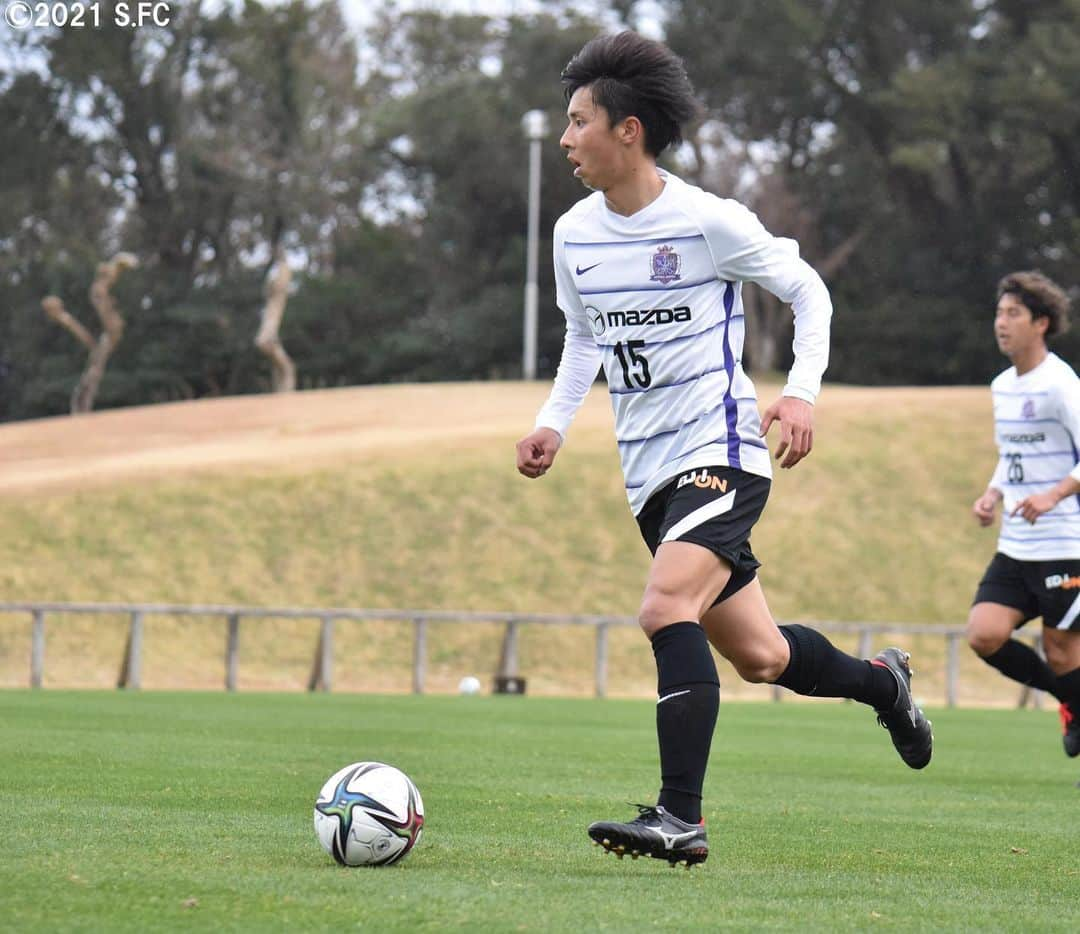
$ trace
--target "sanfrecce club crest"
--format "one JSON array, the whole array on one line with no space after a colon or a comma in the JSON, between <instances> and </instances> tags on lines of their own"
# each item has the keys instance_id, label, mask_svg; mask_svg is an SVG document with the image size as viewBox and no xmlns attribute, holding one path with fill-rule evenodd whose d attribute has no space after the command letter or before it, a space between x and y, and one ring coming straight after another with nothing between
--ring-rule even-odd
<instances>
[{"instance_id":1,"label":"sanfrecce club crest","mask_svg":"<svg viewBox=\"0 0 1080 934\"><path fill-rule=\"evenodd\" d=\"M651 271L650 280L659 282L666 285L681 278L680 272L681 264L681 257L670 245L665 245L658 248L651 258Z\"/></svg>"}]
</instances>

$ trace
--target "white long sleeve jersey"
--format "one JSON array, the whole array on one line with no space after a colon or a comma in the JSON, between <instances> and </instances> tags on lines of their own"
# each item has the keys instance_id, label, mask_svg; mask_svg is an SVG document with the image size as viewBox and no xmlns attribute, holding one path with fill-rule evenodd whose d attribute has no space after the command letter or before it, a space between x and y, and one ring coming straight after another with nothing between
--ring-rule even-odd
<instances>
[{"instance_id":1,"label":"white long sleeve jersey","mask_svg":"<svg viewBox=\"0 0 1080 934\"><path fill-rule=\"evenodd\" d=\"M770 478L770 454L761 436L755 388L741 366L745 324L740 290L744 281L754 281L794 307L794 362L783 394L814 403L827 362L832 303L821 277L799 257L796 242L771 236L753 213L736 201L716 197L661 170L666 185L657 199L628 218L609 210L602 193L595 192L572 207L554 226L554 263L558 305L567 319L564 349L552 391L535 422L564 435L602 364L609 389L626 490L632 512L639 513L653 492L675 476L702 466L725 465Z\"/></svg>"},{"instance_id":2,"label":"white long sleeve jersey","mask_svg":"<svg viewBox=\"0 0 1080 934\"><path fill-rule=\"evenodd\" d=\"M1018 560L1080 559L1080 496L1065 497L1055 508L1039 517L1033 525L1011 511L1026 496L1050 490L1068 474L1080 481L1080 380L1070 365L1051 352L1041 364L1021 376L1013 366L998 375L991 383L995 428L999 460L989 486L1003 493L1003 516L997 550Z\"/></svg>"}]
</instances>

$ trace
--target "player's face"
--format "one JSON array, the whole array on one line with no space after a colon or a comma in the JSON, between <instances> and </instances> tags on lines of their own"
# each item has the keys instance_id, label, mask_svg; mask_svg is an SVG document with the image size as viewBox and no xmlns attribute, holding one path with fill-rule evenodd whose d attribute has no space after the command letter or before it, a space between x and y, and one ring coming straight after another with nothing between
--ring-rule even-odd
<instances>
[{"instance_id":1,"label":"player's face","mask_svg":"<svg viewBox=\"0 0 1080 934\"><path fill-rule=\"evenodd\" d=\"M994 331L999 348L1003 354L1011 358L1021 355L1045 340L1045 332L1049 320L1044 317L1034 318L1031 312L1015 294L1007 293L999 300L995 316Z\"/></svg>"},{"instance_id":2,"label":"player's face","mask_svg":"<svg viewBox=\"0 0 1080 934\"><path fill-rule=\"evenodd\" d=\"M589 188L604 191L610 187L618 171L623 148L619 142L616 130L612 127L606 110L594 104L589 87L581 87L572 96L567 110L568 125L560 140L560 146L566 151L568 159L574 167L573 174Z\"/></svg>"}]
</instances>

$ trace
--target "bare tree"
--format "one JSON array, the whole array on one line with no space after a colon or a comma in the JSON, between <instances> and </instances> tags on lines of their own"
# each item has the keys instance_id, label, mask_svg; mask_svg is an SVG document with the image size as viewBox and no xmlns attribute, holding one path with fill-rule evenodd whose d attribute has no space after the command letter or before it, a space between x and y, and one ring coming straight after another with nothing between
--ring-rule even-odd
<instances>
[{"instance_id":1,"label":"bare tree","mask_svg":"<svg viewBox=\"0 0 1080 934\"><path fill-rule=\"evenodd\" d=\"M837 275L870 233L870 223L865 221L839 244L827 252L821 247L819 220L805 202L791 189L781 163L771 160L770 154L755 158L750 148L727 133L722 125L712 122L701 126L689 141L694 160L694 175L702 185L724 196L735 197L752 209L772 233L793 238L799 243L801 252L827 282ZM744 349L744 361L748 369L756 372L775 371L780 365L782 345L791 339L793 321L790 311L775 295L749 282L743 289L743 301L748 323Z\"/></svg>"},{"instance_id":2,"label":"bare tree","mask_svg":"<svg viewBox=\"0 0 1080 934\"><path fill-rule=\"evenodd\" d=\"M111 290L123 271L137 266L138 262L133 254L120 252L107 262L99 264L89 292L91 302L101 322L103 330L96 340L79 321L66 311L62 299L51 294L42 300L42 306L46 315L71 333L89 352L87 365L72 394L70 410L72 414L92 411L97 392L104 375L108 360L122 337L125 323L118 311Z\"/></svg>"},{"instance_id":3,"label":"bare tree","mask_svg":"<svg viewBox=\"0 0 1080 934\"><path fill-rule=\"evenodd\" d=\"M280 247L275 253L275 261L267 274L264 290L265 303L262 310L260 326L255 339L255 346L270 359L272 370L272 387L274 392L290 392L296 389L296 375L295 366L280 341L279 332L288 297L288 290L292 273L283 251Z\"/></svg>"}]
</instances>

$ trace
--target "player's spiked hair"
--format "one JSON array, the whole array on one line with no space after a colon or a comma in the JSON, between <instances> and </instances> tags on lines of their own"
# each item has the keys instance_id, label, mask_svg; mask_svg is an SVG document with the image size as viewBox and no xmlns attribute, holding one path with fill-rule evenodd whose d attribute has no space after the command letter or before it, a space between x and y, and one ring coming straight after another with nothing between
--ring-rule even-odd
<instances>
[{"instance_id":1,"label":"player's spiked hair","mask_svg":"<svg viewBox=\"0 0 1080 934\"><path fill-rule=\"evenodd\" d=\"M1013 294L1032 314L1033 318L1046 317L1048 321L1046 336L1051 337L1065 332L1068 327L1069 298L1063 289L1039 271L1020 271L1011 273L1002 278L998 284L997 291L998 300L1005 294Z\"/></svg>"},{"instance_id":2,"label":"player's spiked hair","mask_svg":"<svg viewBox=\"0 0 1080 934\"><path fill-rule=\"evenodd\" d=\"M604 108L613 126L630 116L638 117L644 129L645 150L655 157L670 145L682 141L682 127L698 115L700 108L682 60L665 45L628 30L591 39L567 64L560 76L567 102L579 88L588 87L596 105Z\"/></svg>"}]
</instances>

